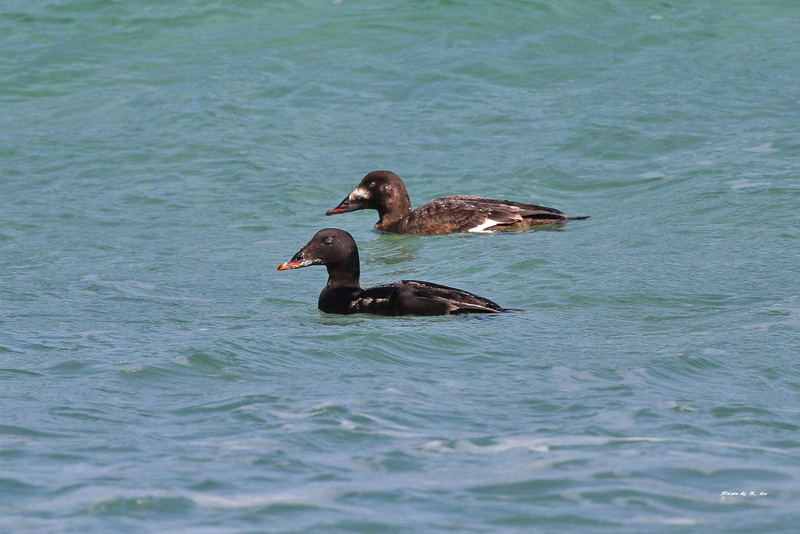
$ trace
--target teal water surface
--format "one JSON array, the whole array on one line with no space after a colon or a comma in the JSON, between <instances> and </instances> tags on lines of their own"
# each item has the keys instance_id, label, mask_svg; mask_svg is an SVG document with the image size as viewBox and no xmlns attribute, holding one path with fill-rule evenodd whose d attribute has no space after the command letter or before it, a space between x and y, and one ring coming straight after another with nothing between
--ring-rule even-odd
<instances>
[{"instance_id":1,"label":"teal water surface","mask_svg":"<svg viewBox=\"0 0 800 534\"><path fill-rule=\"evenodd\" d=\"M800 521L800 97L800 5L790 1L558 2L211 1L9 0L0 7L0 393L0 529L4 532L347 532L795 532ZM364 286L409 278L461 287L527 313L465 318L331 316L316 309L324 268L276 272L319 228L346 228L360 245ZM501 235L395 236L374 234L375 211L325 217L366 172L390 168L406 180L414 206L445 194L472 194L538 203L594 218L546 230Z\"/></svg>"}]
</instances>

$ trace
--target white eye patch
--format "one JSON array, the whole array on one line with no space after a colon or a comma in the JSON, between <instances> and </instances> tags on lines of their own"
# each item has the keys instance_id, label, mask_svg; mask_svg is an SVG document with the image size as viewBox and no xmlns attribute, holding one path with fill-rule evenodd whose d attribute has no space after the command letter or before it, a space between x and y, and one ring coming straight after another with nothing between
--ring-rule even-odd
<instances>
[{"instance_id":1,"label":"white eye patch","mask_svg":"<svg viewBox=\"0 0 800 534\"><path fill-rule=\"evenodd\" d=\"M350 200L367 200L369 197L369 192L365 188L361 187L357 187L350 195Z\"/></svg>"}]
</instances>

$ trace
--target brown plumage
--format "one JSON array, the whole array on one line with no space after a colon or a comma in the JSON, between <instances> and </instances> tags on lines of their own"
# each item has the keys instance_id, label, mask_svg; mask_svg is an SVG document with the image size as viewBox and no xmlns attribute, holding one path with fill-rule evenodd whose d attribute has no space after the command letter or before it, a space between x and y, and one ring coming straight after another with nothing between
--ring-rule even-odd
<instances>
[{"instance_id":1,"label":"brown plumage","mask_svg":"<svg viewBox=\"0 0 800 534\"><path fill-rule=\"evenodd\" d=\"M561 211L553 208L504 200L498 200L466 195L444 196L412 210L408 192L402 180L393 172L383 170L371 172L364 177L356 188L336 207L325 213L329 215L365 209L376 209L379 214L379 220L374 227L377 231L426 235L471 232L512 231L538 225L555 224L584 219L589 217L568 217Z\"/></svg>"}]
</instances>

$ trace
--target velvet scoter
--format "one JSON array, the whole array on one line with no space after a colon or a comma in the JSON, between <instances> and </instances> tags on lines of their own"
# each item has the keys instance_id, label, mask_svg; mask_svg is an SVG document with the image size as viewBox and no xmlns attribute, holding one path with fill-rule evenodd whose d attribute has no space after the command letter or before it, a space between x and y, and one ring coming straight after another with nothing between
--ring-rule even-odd
<instances>
[{"instance_id":1,"label":"velvet scoter","mask_svg":"<svg viewBox=\"0 0 800 534\"><path fill-rule=\"evenodd\" d=\"M362 289L359 284L360 266L357 245L352 236L344 230L329 228L318 231L309 242L288 261L279 266L278 270L296 269L313 265L326 265L328 273L328 281L319 296L318 307L322 312L340 314L367 313L391 316L406 315L421 315L426 316L474 313L495 313L508 311L490 300L459 289L422 281L408 280Z\"/></svg>"},{"instance_id":2,"label":"velvet scoter","mask_svg":"<svg viewBox=\"0 0 800 534\"><path fill-rule=\"evenodd\" d=\"M412 210L408 192L401 178L391 171L380 170L371 172L364 177L356 188L337 206L329 210L325 215L331 215L365 209L376 209L379 214L379 220L374 227L378 231L391 233L428 235L453 233L511 231L539 225L557 224L590 218L588 216L568 217L561 211L553 208L504 200L498 200L466 195L447 196L439 198Z\"/></svg>"}]
</instances>

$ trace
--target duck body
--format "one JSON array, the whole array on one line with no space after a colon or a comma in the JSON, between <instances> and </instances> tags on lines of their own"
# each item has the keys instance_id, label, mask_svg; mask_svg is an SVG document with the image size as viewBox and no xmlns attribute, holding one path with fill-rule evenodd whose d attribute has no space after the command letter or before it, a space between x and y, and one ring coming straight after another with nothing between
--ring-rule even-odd
<instances>
[{"instance_id":1,"label":"duck body","mask_svg":"<svg viewBox=\"0 0 800 534\"><path fill-rule=\"evenodd\" d=\"M362 313L385 315L389 316L412 315L430 316L441 315L454 315L468 313L493 313L506 311L492 301L463 290L422 281L404 280L389 284L365 288L342 288L326 285L319 297L318 304L319 309L327 313L345 314Z\"/></svg>"},{"instance_id":2,"label":"duck body","mask_svg":"<svg viewBox=\"0 0 800 534\"><path fill-rule=\"evenodd\" d=\"M356 243L350 234L342 230L330 228L319 231L291 260L280 265L277 270L293 269L314 265L326 265L328 272L328 281L319 296L318 308L326 313L343 314L365 313L390 316L409 315L433 316L472 313L495 313L507 311L490 300L466 291L429 282L408 280L362 289L359 284L360 267Z\"/></svg>"},{"instance_id":3,"label":"duck body","mask_svg":"<svg viewBox=\"0 0 800 534\"><path fill-rule=\"evenodd\" d=\"M505 200L498 200L468 195L457 195L441 197L412 210L407 190L402 180L393 171L372 171L364 177L356 188L337 206L325 214L330 215L365 209L376 209L379 214L379 220L374 227L377 231L393 233L428 235L452 233L514 231L540 225L559 224L588 217L567 217L562 211L548 207Z\"/></svg>"}]
</instances>

